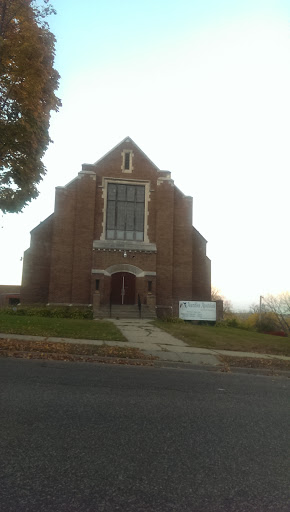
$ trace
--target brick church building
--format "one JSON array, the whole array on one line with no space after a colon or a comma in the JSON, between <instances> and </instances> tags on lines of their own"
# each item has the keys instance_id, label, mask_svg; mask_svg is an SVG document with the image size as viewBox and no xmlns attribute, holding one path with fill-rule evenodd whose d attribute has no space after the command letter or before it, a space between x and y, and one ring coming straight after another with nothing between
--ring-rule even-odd
<instances>
[{"instance_id":1,"label":"brick church building","mask_svg":"<svg viewBox=\"0 0 290 512\"><path fill-rule=\"evenodd\" d=\"M192 198L183 194L174 184L170 172L159 170L129 136L94 164L84 164L77 177L65 186L56 188L55 212L31 231L31 244L24 256L21 304L94 305L94 316L106 316L109 307L141 307L159 315L178 315L178 300L210 300L211 294L210 261L206 255L206 240L192 225Z\"/></svg>"}]
</instances>

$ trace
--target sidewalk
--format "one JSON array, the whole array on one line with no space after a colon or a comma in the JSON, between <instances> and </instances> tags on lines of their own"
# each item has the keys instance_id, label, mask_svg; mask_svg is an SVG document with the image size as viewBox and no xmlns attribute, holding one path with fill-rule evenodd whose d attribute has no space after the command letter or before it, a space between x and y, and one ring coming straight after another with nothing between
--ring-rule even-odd
<instances>
[{"instance_id":1,"label":"sidewalk","mask_svg":"<svg viewBox=\"0 0 290 512\"><path fill-rule=\"evenodd\" d=\"M117 326L128 341L128 345L139 349L146 353L157 357L162 360L167 361L181 362L190 363L194 365L210 365L214 366L221 365L218 355L250 358L269 359L278 359L290 361L290 357L285 356L262 354L224 350L207 349L203 348L189 347L182 341L174 337L151 324L151 320L140 319L110 319Z\"/></svg>"},{"instance_id":2,"label":"sidewalk","mask_svg":"<svg viewBox=\"0 0 290 512\"><path fill-rule=\"evenodd\" d=\"M290 357L284 356L262 354L223 350L218 350L201 348L189 347L182 341L174 337L151 324L151 319L110 319L119 328L123 335L127 338L128 342L80 339L60 338L10 334L0 333L0 338L9 339L30 340L52 342L65 342L75 344L85 344L102 345L137 348L147 355L152 355L158 357L160 361L189 363L192 365L218 366L222 364L218 357L219 355L230 356L241 358L277 359L279 360L290 361Z\"/></svg>"}]
</instances>

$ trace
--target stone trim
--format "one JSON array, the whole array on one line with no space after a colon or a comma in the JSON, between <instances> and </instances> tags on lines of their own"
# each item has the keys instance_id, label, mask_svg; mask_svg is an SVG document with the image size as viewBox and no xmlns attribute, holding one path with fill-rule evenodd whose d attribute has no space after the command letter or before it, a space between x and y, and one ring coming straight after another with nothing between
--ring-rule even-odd
<instances>
[{"instance_id":1,"label":"stone trim","mask_svg":"<svg viewBox=\"0 0 290 512\"><path fill-rule=\"evenodd\" d=\"M157 186L160 186L162 183L167 182L172 186L174 186L174 181L175 180L171 179L171 174L167 175L169 176L162 177L158 177L157 180Z\"/></svg>"},{"instance_id":2,"label":"stone trim","mask_svg":"<svg viewBox=\"0 0 290 512\"><path fill-rule=\"evenodd\" d=\"M92 304L76 303L65 303L49 302L51 303L47 303L46 306L61 306L78 307L92 307Z\"/></svg>"},{"instance_id":3,"label":"stone trim","mask_svg":"<svg viewBox=\"0 0 290 512\"><path fill-rule=\"evenodd\" d=\"M94 240L93 243L93 250L101 251L118 252L135 252L156 253L157 251L156 244L153 244L141 242L135 242L116 240Z\"/></svg>"},{"instance_id":4,"label":"stone trim","mask_svg":"<svg viewBox=\"0 0 290 512\"><path fill-rule=\"evenodd\" d=\"M96 173L92 171L85 171L83 170L79 172L77 177L78 179L82 179L84 175L86 175L90 176L90 178L94 181L96 181Z\"/></svg>"},{"instance_id":5,"label":"stone trim","mask_svg":"<svg viewBox=\"0 0 290 512\"><path fill-rule=\"evenodd\" d=\"M150 271L144 271L138 267L128 264L117 264L111 266L106 269L92 269L92 274L101 274L105 276L110 276L115 273L120 272L127 272L133 274L137 277L154 276L156 276L156 272Z\"/></svg>"},{"instance_id":6,"label":"stone trim","mask_svg":"<svg viewBox=\"0 0 290 512\"><path fill-rule=\"evenodd\" d=\"M121 153L122 159L122 163L121 167L122 173L127 173L125 174L132 173L134 169L133 163L133 159L134 155L133 150L128 150L124 149ZM129 169L125 169L125 154L128 153L130 154Z\"/></svg>"},{"instance_id":7,"label":"stone trim","mask_svg":"<svg viewBox=\"0 0 290 512\"><path fill-rule=\"evenodd\" d=\"M104 241L111 243L118 242L120 241L116 241L106 240L106 226L107 204L107 191L108 183L124 184L133 185L141 185L145 186L144 219L144 242L137 242L141 244L149 243L148 234L148 219L149 211L148 204L150 200L150 182L145 180L122 179L116 178L102 177L102 190L103 188L102 196L104 203L103 214L102 233L99 240ZM122 240L119 242L128 243L129 241Z\"/></svg>"},{"instance_id":8,"label":"stone trim","mask_svg":"<svg viewBox=\"0 0 290 512\"><path fill-rule=\"evenodd\" d=\"M96 173L93 171L92 171L83 170L78 173L79 177L81 175L87 175L85 174L89 175L96 176Z\"/></svg>"}]
</instances>

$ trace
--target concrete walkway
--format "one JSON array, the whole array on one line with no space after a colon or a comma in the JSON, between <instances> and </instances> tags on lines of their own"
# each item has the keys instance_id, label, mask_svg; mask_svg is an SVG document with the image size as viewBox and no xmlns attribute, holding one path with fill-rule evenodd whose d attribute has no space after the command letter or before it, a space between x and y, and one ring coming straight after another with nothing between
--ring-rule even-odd
<instances>
[{"instance_id":1,"label":"concrete walkway","mask_svg":"<svg viewBox=\"0 0 290 512\"><path fill-rule=\"evenodd\" d=\"M160 359L166 361L170 361L190 363L194 365L211 365L215 366L221 364L218 355L241 357L290 360L290 357L285 356L262 354L225 350L220 350L191 347L187 346L184 342L174 337L162 330L151 324L151 320L141 319L110 319L117 326L128 341L128 345L139 349L148 354L156 356Z\"/></svg>"},{"instance_id":2,"label":"concrete walkway","mask_svg":"<svg viewBox=\"0 0 290 512\"><path fill-rule=\"evenodd\" d=\"M290 357L284 356L262 354L223 350L219 350L190 347L183 342L151 324L151 319L110 319L117 326L128 341L127 342L117 341L92 340L34 336L0 333L0 338L9 339L16 339L55 342L66 342L76 344L87 344L116 346L123 347L125 346L137 348L146 354L156 356L162 361L191 363L193 365L202 365L217 366L221 364L218 356L223 355L239 357L290 360Z\"/></svg>"},{"instance_id":3,"label":"concrete walkway","mask_svg":"<svg viewBox=\"0 0 290 512\"><path fill-rule=\"evenodd\" d=\"M160 359L165 361L169 361L190 363L196 365L218 365L220 362L214 352L203 348L194 348L188 347L185 343L153 325L150 319L111 319L112 322L119 328L123 335L127 338L129 346L137 348L146 354L156 356Z\"/></svg>"}]
</instances>

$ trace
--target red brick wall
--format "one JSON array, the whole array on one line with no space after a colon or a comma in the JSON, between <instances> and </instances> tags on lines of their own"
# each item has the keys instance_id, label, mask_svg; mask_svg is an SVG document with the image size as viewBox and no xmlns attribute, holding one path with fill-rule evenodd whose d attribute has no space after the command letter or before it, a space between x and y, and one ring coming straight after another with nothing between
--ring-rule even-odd
<instances>
[{"instance_id":1,"label":"red brick wall","mask_svg":"<svg viewBox=\"0 0 290 512\"><path fill-rule=\"evenodd\" d=\"M132 265L144 271L156 272L156 253L149 253L133 252L127 251L127 257L124 259L124 251L113 251L93 250L93 264L92 268L98 270L105 270L114 265ZM97 274L93 273L91 277L92 283L91 290L95 291L95 280L100 278L100 283L101 305L108 303L110 295L110 278L101 274ZM147 290L148 287L147 282L148 280L155 281L155 276L145 276L144 278L140 277L137 277L136 282L136 304L138 294L139 292L142 304L146 302ZM154 284L152 293L156 293L155 285ZM105 282L107 283L105 288Z\"/></svg>"},{"instance_id":2,"label":"red brick wall","mask_svg":"<svg viewBox=\"0 0 290 512\"><path fill-rule=\"evenodd\" d=\"M148 206L148 219L144 219L149 225L148 235L150 241L154 242L156 238L155 228L156 222L155 202L156 198L157 176L158 170L156 166L148 160L149 159L130 142L126 142L115 149L94 165L83 164L83 169L96 172L96 220L94 234L94 239L99 240L104 228L102 227L104 203L102 184L102 178L109 178L127 180L137 180L150 181L150 198ZM121 169L122 159L121 155L124 150L133 150L134 155L133 160L133 171L130 173L123 173Z\"/></svg>"},{"instance_id":3,"label":"red brick wall","mask_svg":"<svg viewBox=\"0 0 290 512\"><path fill-rule=\"evenodd\" d=\"M48 302L48 294L50 275L51 246L53 223L53 215L52 215L31 231L31 240L30 247L24 254L21 294L21 303L26 303L35 304L39 303L44 304Z\"/></svg>"},{"instance_id":4,"label":"red brick wall","mask_svg":"<svg viewBox=\"0 0 290 512\"><path fill-rule=\"evenodd\" d=\"M76 193L75 212L74 240L73 255L72 284L71 303L85 304L92 303L91 292L91 280L93 236L95 221L95 194L96 184L95 175L80 174L81 179L79 180Z\"/></svg>"},{"instance_id":5,"label":"red brick wall","mask_svg":"<svg viewBox=\"0 0 290 512\"><path fill-rule=\"evenodd\" d=\"M83 304L92 303L96 279L100 279L100 304L108 304L110 293L110 276L92 273L92 269L104 270L113 265L131 264L146 272L155 272L156 276L136 277L136 296L140 294L142 302L146 302L149 279L154 283L152 292L156 297L157 305L170 307L179 300L188 300L193 299L206 300L210 299L210 263L206 255L206 241L192 226L192 199L186 196L174 186L169 174L158 169L133 142L123 142L97 163L93 165L84 164L82 173L66 187L56 188L55 214L33 231L30 250L26 251L23 276L23 297L26 302L74 303ZM149 190L148 215L145 219L148 229L149 242L157 245L157 252L127 252L127 258L123 258L124 252L117 250L93 250L93 240L99 240L103 232L104 199L103 178L110 178L149 182ZM122 173L122 150L133 150L133 169L131 173Z\"/></svg>"},{"instance_id":6,"label":"red brick wall","mask_svg":"<svg viewBox=\"0 0 290 512\"><path fill-rule=\"evenodd\" d=\"M73 260L74 252L74 236L76 208L76 192L78 184L78 180L76 180L66 187L60 187L56 188L55 203L55 209L52 242L51 259L51 268L50 279L49 296L48 303L71 303L72 281Z\"/></svg>"},{"instance_id":7,"label":"red brick wall","mask_svg":"<svg viewBox=\"0 0 290 512\"><path fill-rule=\"evenodd\" d=\"M91 303L91 280L93 236L95 221L95 194L96 182L94 175L80 173L78 178L67 188L57 188L52 247L52 259L49 296L49 302L85 304Z\"/></svg>"},{"instance_id":8,"label":"red brick wall","mask_svg":"<svg viewBox=\"0 0 290 512\"><path fill-rule=\"evenodd\" d=\"M170 306L172 301L173 283L173 237L174 215L174 187L172 181L161 181L159 185L157 185L156 202L156 240L157 250L156 273L157 271L156 282L157 289L156 298L156 303L160 306Z\"/></svg>"},{"instance_id":9,"label":"red brick wall","mask_svg":"<svg viewBox=\"0 0 290 512\"><path fill-rule=\"evenodd\" d=\"M192 300L211 300L211 263L209 259L206 255L206 241L194 227L192 229L192 248L193 260L192 283Z\"/></svg>"},{"instance_id":10,"label":"red brick wall","mask_svg":"<svg viewBox=\"0 0 290 512\"><path fill-rule=\"evenodd\" d=\"M192 230L192 198L184 195L179 189L175 187L174 194L175 203L174 216L174 229L173 233L174 237L174 257L173 288L173 299L184 300L191 300L192 296L192 246L190 242Z\"/></svg>"},{"instance_id":11,"label":"red brick wall","mask_svg":"<svg viewBox=\"0 0 290 512\"><path fill-rule=\"evenodd\" d=\"M20 296L20 285L0 285L0 307L5 307L9 306L9 299L12 298L19 298Z\"/></svg>"}]
</instances>

